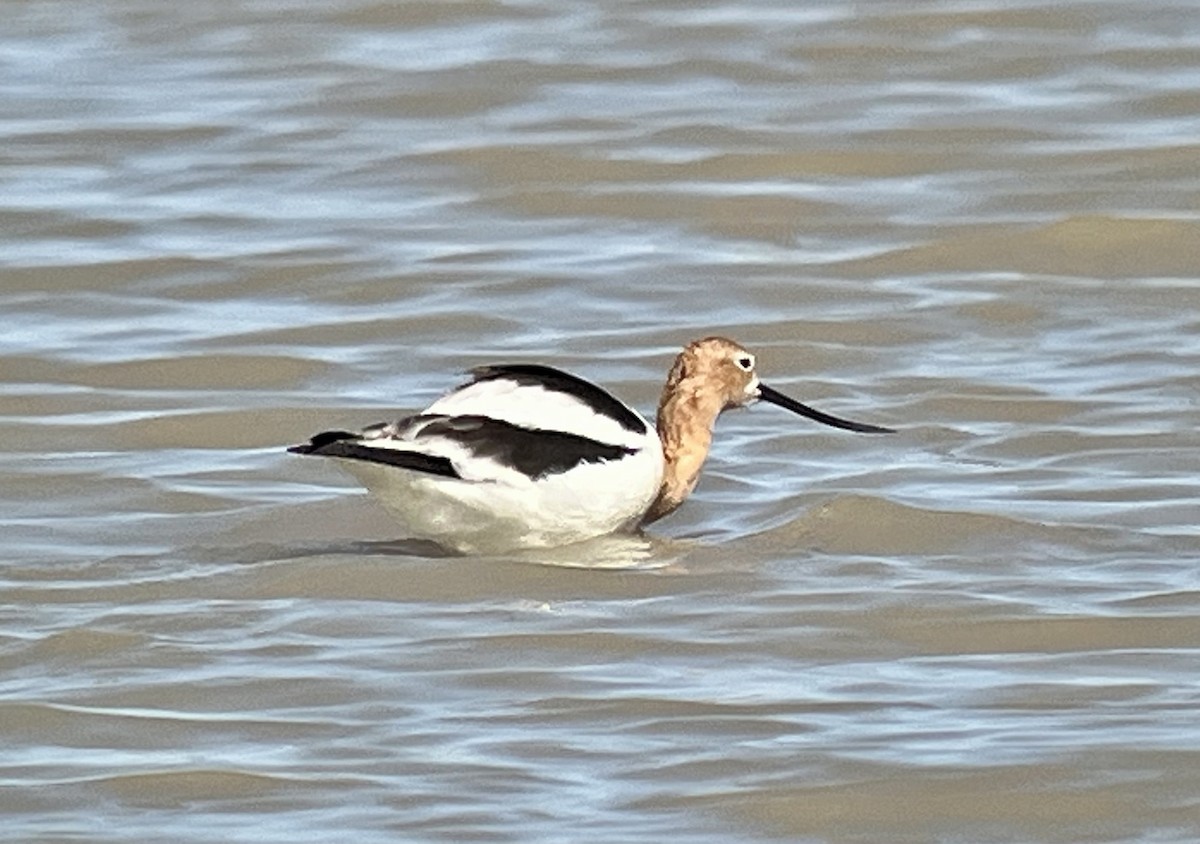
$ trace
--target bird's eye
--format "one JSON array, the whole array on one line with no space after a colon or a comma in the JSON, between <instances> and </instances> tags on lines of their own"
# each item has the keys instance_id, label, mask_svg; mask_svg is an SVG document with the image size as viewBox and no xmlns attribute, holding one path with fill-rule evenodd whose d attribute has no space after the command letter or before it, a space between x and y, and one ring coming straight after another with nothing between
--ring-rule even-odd
<instances>
[{"instance_id":1,"label":"bird's eye","mask_svg":"<svg viewBox=\"0 0 1200 844\"><path fill-rule=\"evenodd\" d=\"M736 362L739 367L746 371L752 370L754 366L754 357L747 355L736 358Z\"/></svg>"}]
</instances>

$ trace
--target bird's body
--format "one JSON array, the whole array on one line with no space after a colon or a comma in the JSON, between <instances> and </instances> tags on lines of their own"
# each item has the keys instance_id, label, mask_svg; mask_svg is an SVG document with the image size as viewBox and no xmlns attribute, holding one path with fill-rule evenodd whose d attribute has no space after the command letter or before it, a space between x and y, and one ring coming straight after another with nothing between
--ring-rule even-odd
<instances>
[{"instance_id":1,"label":"bird's body","mask_svg":"<svg viewBox=\"0 0 1200 844\"><path fill-rule=\"evenodd\" d=\"M472 370L472 379L440 398L420 414L354 432L326 431L289 451L336 458L403 522L410 535L465 553L561 545L649 523L675 510L693 489L710 445L713 423L723 410L762 399L834 426L865 432L883 432L887 429L840 420L813 410L762 385L754 372L754 356L732 341L714 337L692 343L676 358L660 401L656 426L596 384L552 367L528 364L485 366Z\"/></svg>"}]
</instances>

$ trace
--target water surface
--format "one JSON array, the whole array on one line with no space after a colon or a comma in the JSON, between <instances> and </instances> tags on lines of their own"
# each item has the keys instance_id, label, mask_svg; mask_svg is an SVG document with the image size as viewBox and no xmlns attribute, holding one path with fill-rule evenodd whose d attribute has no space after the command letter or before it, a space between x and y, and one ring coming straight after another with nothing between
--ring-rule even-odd
<instances>
[{"instance_id":1,"label":"water surface","mask_svg":"<svg viewBox=\"0 0 1200 844\"><path fill-rule=\"evenodd\" d=\"M35 0L9 5L0 43L0 421L6 446L0 456L0 807L10 841L459 841L602 841L1193 842L1200 837L1198 504L1200 17L1188 2L579 3L312 3L281 0L217 4ZM679 345L718 332L754 348L767 382L833 413L901 429L885 439L818 428L765 405L725 416L698 495L650 535L531 555L456 559L412 543L335 467L282 452L322 427L357 427L422 407L478 362L539 359L597 379L647 413Z\"/></svg>"}]
</instances>

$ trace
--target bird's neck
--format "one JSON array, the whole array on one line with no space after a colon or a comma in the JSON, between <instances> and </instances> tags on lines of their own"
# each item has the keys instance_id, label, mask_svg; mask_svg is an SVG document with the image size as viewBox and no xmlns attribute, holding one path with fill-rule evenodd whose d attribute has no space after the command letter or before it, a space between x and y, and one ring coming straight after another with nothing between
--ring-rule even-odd
<instances>
[{"instance_id":1,"label":"bird's neck","mask_svg":"<svg viewBox=\"0 0 1200 844\"><path fill-rule=\"evenodd\" d=\"M662 444L664 459L664 472L659 494L643 519L643 524L648 524L669 514L679 507L696 486L701 470L710 448L714 424L724 405L697 381L694 388L685 380L675 384L669 382L662 395L657 414L657 431Z\"/></svg>"}]
</instances>

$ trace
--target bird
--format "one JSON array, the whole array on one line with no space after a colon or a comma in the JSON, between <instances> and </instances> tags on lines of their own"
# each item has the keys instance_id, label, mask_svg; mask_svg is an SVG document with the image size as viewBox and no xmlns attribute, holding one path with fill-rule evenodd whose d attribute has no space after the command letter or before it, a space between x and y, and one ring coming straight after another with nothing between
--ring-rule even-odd
<instances>
[{"instance_id":1,"label":"bird","mask_svg":"<svg viewBox=\"0 0 1200 844\"><path fill-rule=\"evenodd\" d=\"M730 338L712 336L690 342L676 356L661 394L654 427L633 408L596 384L550 365L523 363L481 365L469 370L470 379L442 396L422 412L356 431L326 430L286 450L295 454L334 458L401 521L413 539L428 540L453 553L476 554L565 545L612 533L636 531L673 513L694 490L710 448L716 419L725 411L762 401L834 428L869 434L894 433L893 429L839 418L815 409L761 383L755 355Z\"/></svg>"}]
</instances>

